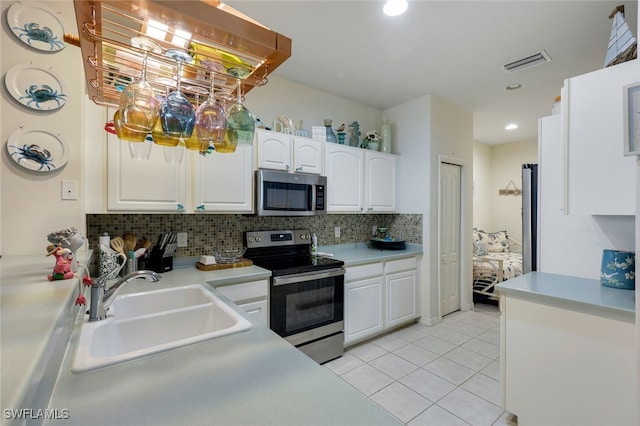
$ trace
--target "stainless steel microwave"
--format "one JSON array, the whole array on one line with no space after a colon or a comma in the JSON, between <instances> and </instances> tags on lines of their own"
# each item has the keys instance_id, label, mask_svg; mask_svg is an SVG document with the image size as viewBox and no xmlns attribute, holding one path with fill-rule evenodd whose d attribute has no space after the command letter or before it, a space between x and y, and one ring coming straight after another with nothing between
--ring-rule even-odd
<instances>
[{"instance_id":1,"label":"stainless steel microwave","mask_svg":"<svg viewBox=\"0 0 640 426\"><path fill-rule=\"evenodd\" d=\"M261 216L312 216L326 213L326 176L286 173L288 172L259 169L255 172L256 182L256 204L257 214Z\"/></svg>"}]
</instances>

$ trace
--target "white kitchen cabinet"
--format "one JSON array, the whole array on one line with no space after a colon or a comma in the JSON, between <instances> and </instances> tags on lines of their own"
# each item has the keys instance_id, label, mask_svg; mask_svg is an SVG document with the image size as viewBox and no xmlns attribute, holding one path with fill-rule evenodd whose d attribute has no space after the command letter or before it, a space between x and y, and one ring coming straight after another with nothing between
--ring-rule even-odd
<instances>
[{"instance_id":1,"label":"white kitchen cabinet","mask_svg":"<svg viewBox=\"0 0 640 426\"><path fill-rule=\"evenodd\" d=\"M259 280L243 283L220 286L216 288L219 292L232 301L251 316L263 324L269 327L269 313L268 302L269 280Z\"/></svg>"},{"instance_id":2,"label":"white kitchen cabinet","mask_svg":"<svg viewBox=\"0 0 640 426\"><path fill-rule=\"evenodd\" d=\"M384 330L384 288L383 267L382 262L347 268L345 276L344 303L345 333L345 344L356 341L378 334Z\"/></svg>"},{"instance_id":3,"label":"white kitchen cabinet","mask_svg":"<svg viewBox=\"0 0 640 426\"><path fill-rule=\"evenodd\" d=\"M293 157L294 165L293 170L297 172L321 175L323 172L324 158L323 149L325 144L324 142L302 137L295 136L293 139Z\"/></svg>"},{"instance_id":4,"label":"white kitchen cabinet","mask_svg":"<svg viewBox=\"0 0 640 426\"><path fill-rule=\"evenodd\" d=\"M331 143L327 143L325 147L326 156L325 167L327 178L327 211L346 213L353 212L388 213L396 211L396 173L397 155L383 153Z\"/></svg>"},{"instance_id":5,"label":"white kitchen cabinet","mask_svg":"<svg viewBox=\"0 0 640 426\"><path fill-rule=\"evenodd\" d=\"M266 131L258 131L256 140L258 156L257 167L261 169L266 169L315 174L323 174L323 150L324 142L314 140L282 133Z\"/></svg>"},{"instance_id":6,"label":"white kitchen cabinet","mask_svg":"<svg viewBox=\"0 0 640 426\"><path fill-rule=\"evenodd\" d=\"M111 211L183 211L187 201L187 173L186 160L177 165L165 163L162 149L158 146L152 146L149 160L135 160L130 157L128 142L122 142L114 135L108 133L107 184L107 208Z\"/></svg>"},{"instance_id":7,"label":"white kitchen cabinet","mask_svg":"<svg viewBox=\"0 0 640 426\"><path fill-rule=\"evenodd\" d=\"M149 160L135 160L130 157L128 142L121 142L115 135L107 133L107 211L152 212L202 212L247 213L253 212L253 167L254 149L253 145L239 145L234 153L213 153L203 157L197 152L184 149L183 158L180 164L169 164L165 162L163 153L164 147L156 145L152 146Z\"/></svg>"},{"instance_id":8,"label":"white kitchen cabinet","mask_svg":"<svg viewBox=\"0 0 640 426\"><path fill-rule=\"evenodd\" d=\"M200 211L229 212L241 213L253 211L253 145L239 145L234 153L227 153L223 154L215 153L205 156L200 155L196 158L194 168L194 194L195 210Z\"/></svg>"},{"instance_id":9,"label":"white kitchen cabinet","mask_svg":"<svg viewBox=\"0 0 640 426\"><path fill-rule=\"evenodd\" d=\"M364 187L365 151L358 148L353 148L338 144L332 143L327 143L325 147L325 168L327 179L327 212L355 212L359 213L363 212L364 194Z\"/></svg>"},{"instance_id":10,"label":"white kitchen cabinet","mask_svg":"<svg viewBox=\"0 0 640 426\"><path fill-rule=\"evenodd\" d=\"M257 167L263 169L267 169L289 171L291 168L291 136L283 133L264 131L257 131L256 143L258 144L257 151L258 158Z\"/></svg>"},{"instance_id":11,"label":"white kitchen cabinet","mask_svg":"<svg viewBox=\"0 0 640 426\"><path fill-rule=\"evenodd\" d=\"M623 115L623 86L638 81L640 64L637 60L624 63L565 80L562 96L563 100L563 136L566 152L566 201L569 214L612 215L635 215L635 198L633 187L635 180L635 157L624 156Z\"/></svg>"},{"instance_id":12,"label":"white kitchen cabinet","mask_svg":"<svg viewBox=\"0 0 640 426\"><path fill-rule=\"evenodd\" d=\"M386 326L389 328L403 324L417 317L417 260L414 256L410 258L395 260L386 262L385 268L386 312Z\"/></svg>"},{"instance_id":13,"label":"white kitchen cabinet","mask_svg":"<svg viewBox=\"0 0 640 426\"><path fill-rule=\"evenodd\" d=\"M412 321L418 317L417 270L417 259L414 255L406 258L373 263L346 268L344 300L345 334L345 345L356 343Z\"/></svg>"},{"instance_id":14,"label":"white kitchen cabinet","mask_svg":"<svg viewBox=\"0 0 640 426\"><path fill-rule=\"evenodd\" d=\"M365 170L366 174L365 183L366 187L365 192L365 207L368 212L396 212L396 168L397 158L395 155L367 150L365 157L366 165Z\"/></svg>"}]
</instances>

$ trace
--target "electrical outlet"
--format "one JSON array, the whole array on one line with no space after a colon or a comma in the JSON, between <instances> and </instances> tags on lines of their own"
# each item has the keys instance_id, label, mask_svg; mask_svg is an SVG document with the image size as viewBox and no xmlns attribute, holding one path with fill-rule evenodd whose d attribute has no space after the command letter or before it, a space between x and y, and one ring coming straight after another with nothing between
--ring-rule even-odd
<instances>
[{"instance_id":1,"label":"electrical outlet","mask_svg":"<svg viewBox=\"0 0 640 426\"><path fill-rule=\"evenodd\" d=\"M341 229L340 227L336 227L334 228L335 238L340 238L341 234Z\"/></svg>"},{"instance_id":2,"label":"electrical outlet","mask_svg":"<svg viewBox=\"0 0 640 426\"><path fill-rule=\"evenodd\" d=\"M62 180L61 189L61 200L78 200L78 181L70 180Z\"/></svg>"},{"instance_id":3,"label":"electrical outlet","mask_svg":"<svg viewBox=\"0 0 640 426\"><path fill-rule=\"evenodd\" d=\"M177 247L181 248L189 246L188 245L188 234L185 232L181 232L177 233Z\"/></svg>"},{"instance_id":4,"label":"electrical outlet","mask_svg":"<svg viewBox=\"0 0 640 426\"><path fill-rule=\"evenodd\" d=\"M373 225L372 230L372 235L375 236L377 231L377 226L375 225Z\"/></svg>"}]
</instances>

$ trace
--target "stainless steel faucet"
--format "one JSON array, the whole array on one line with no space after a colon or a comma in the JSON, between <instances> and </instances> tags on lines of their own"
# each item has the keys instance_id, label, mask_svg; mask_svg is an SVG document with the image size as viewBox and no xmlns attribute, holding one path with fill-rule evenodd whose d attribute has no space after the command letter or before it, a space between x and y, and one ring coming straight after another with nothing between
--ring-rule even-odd
<instances>
[{"instance_id":1,"label":"stainless steel faucet","mask_svg":"<svg viewBox=\"0 0 640 426\"><path fill-rule=\"evenodd\" d=\"M91 286L91 296L89 314L89 322L104 320L106 317L106 312L112 303L116 295L125 284L135 279L142 278L152 282L156 282L160 280L161 276L155 272L147 270L140 270L132 273L121 278L108 289L106 289L106 283L109 273L95 279Z\"/></svg>"}]
</instances>

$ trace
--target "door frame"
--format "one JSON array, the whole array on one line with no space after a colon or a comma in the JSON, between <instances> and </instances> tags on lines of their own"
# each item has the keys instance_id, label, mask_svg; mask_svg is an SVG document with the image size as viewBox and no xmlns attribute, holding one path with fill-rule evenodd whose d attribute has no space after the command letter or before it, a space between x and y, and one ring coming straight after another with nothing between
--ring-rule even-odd
<instances>
[{"instance_id":1,"label":"door frame","mask_svg":"<svg viewBox=\"0 0 640 426\"><path fill-rule=\"evenodd\" d=\"M473 210L471 194L472 188L472 184L469 183L472 172L469 161L462 159L443 155L439 155L438 160L438 183L437 187L438 192L437 227L438 248L437 259L438 259L437 270L438 319L442 321L442 312L440 300L441 294L440 258L441 256L441 219L442 215L441 200L441 183L442 164L445 163L460 166L460 240L460 311L467 311L473 308L472 294L471 231L471 226L467 226L471 221Z\"/></svg>"}]
</instances>

